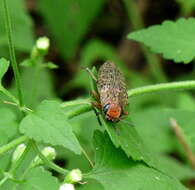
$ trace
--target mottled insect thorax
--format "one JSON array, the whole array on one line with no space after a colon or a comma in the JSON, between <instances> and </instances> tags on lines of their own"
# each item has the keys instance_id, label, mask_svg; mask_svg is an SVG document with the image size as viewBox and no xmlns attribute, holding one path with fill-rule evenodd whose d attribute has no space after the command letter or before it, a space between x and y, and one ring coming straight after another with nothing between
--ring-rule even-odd
<instances>
[{"instance_id":1,"label":"mottled insect thorax","mask_svg":"<svg viewBox=\"0 0 195 190\"><path fill-rule=\"evenodd\" d=\"M121 108L123 111L124 106L126 106L128 102L128 99L126 87L124 80L124 78L121 73L115 65L114 63L110 62L105 62L100 68L98 74L98 80L97 85L100 96L101 105L103 106L109 103L114 103L118 104Z\"/></svg>"}]
</instances>

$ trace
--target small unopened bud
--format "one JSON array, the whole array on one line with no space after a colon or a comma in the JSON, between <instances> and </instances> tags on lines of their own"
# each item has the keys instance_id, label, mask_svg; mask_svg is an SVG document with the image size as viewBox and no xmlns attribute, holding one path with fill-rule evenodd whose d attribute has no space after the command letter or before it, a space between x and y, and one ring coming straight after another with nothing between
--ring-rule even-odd
<instances>
[{"instance_id":1,"label":"small unopened bud","mask_svg":"<svg viewBox=\"0 0 195 190\"><path fill-rule=\"evenodd\" d=\"M25 144L21 144L19 145L18 145L13 154L12 158L12 162L16 162L21 156L25 150L26 149L26 145Z\"/></svg>"},{"instance_id":2,"label":"small unopened bud","mask_svg":"<svg viewBox=\"0 0 195 190\"><path fill-rule=\"evenodd\" d=\"M49 147L45 147L42 151L42 153L47 159L51 161L55 159L56 157L56 152L54 148L47 146ZM38 157L40 156L36 156L34 160L32 162L32 167L34 167L43 163L43 161Z\"/></svg>"},{"instance_id":3,"label":"small unopened bud","mask_svg":"<svg viewBox=\"0 0 195 190\"><path fill-rule=\"evenodd\" d=\"M64 181L68 183L76 183L82 180L82 172L78 169L73 169L73 170L69 172L67 176L66 176Z\"/></svg>"},{"instance_id":4,"label":"small unopened bud","mask_svg":"<svg viewBox=\"0 0 195 190\"><path fill-rule=\"evenodd\" d=\"M49 38L45 37L42 37L38 38L35 45L32 50L31 55L31 59L35 59L39 57L39 56L43 56L47 54L48 52L48 51L50 44Z\"/></svg>"},{"instance_id":5,"label":"small unopened bud","mask_svg":"<svg viewBox=\"0 0 195 190\"><path fill-rule=\"evenodd\" d=\"M45 37L41 37L37 39L39 40L36 41L36 47L38 50L45 51L47 52L49 48L50 44L49 38Z\"/></svg>"},{"instance_id":6,"label":"small unopened bud","mask_svg":"<svg viewBox=\"0 0 195 190\"><path fill-rule=\"evenodd\" d=\"M59 189L60 190L75 190L74 185L73 184L65 183L61 185Z\"/></svg>"}]
</instances>

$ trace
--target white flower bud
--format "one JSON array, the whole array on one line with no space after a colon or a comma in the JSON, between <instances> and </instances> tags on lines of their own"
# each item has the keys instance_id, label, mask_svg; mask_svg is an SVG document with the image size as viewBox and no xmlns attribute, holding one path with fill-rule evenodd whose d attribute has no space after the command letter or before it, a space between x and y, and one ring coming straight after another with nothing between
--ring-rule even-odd
<instances>
[{"instance_id":1,"label":"white flower bud","mask_svg":"<svg viewBox=\"0 0 195 190\"><path fill-rule=\"evenodd\" d=\"M69 173L65 178L65 182L70 183L76 183L82 180L82 172L78 169L73 169L73 170L69 172Z\"/></svg>"},{"instance_id":2,"label":"white flower bud","mask_svg":"<svg viewBox=\"0 0 195 190\"><path fill-rule=\"evenodd\" d=\"M36 48L39 50L44 51L48 51L50 44L49 38L45 37L41 37L37 39L39 40L36 41Z\"/></svg>"},{"instance_id":3,"label":"white flower bud","mask_svg":"<svg viewBox=\"0 0 195 190\"><path fill-rule=\"evenodd\" d=\"M48 160L54 160L56 157L56 152L54 148L49 146L47 147L46 147L42 150L42 154L46 157L47 157Z\"/></svg>"},{"instance_id":4,"label":"white flower bud","mask_svg":"<svg viewBox=\"0 0 195 190\"><path fill-rule=\"evenodd\" d=\"M47 146L49 147L45 147L42 151L42 154L49 160L51 161L55 159L56 157L56 152L54 148ZM34 167L38 165L43 163L41 159L40 160L39 156L36 156L34 160L32 162L32 167Z\"/></svg>"},{"instance_id":5,"label":"white flower bud","mask_svg":"<svg viewBox=\"0 0 195 190\"><path fill-rule=\"evenodd\" d=\"M75 190L74 185L73 184L65 183L66 184L62 184L59 189L60 190Z\"/></svg>"},{"instance_id":6,"label":"white flower bud","mask_svg":"<svg viewBox=\"0 0 195 190\"><path fill-rule=\"evenodd\" d=\"M48 51L50 44L49 38L45 37L41 37L37 39L36 43L31 52L31 59L33 60L38 58L38 57L46 55L48 52Z\"/></svg>"},{"instance_id":7,"label":"white flower bud","mask_svg":"<svg viewBox=\"0 0 195 190\"><path fill-rule=\"evenodd\" d=\"M25 150L26 149L26 145L25 144L21 144L19 145L18 145L14 152L12 156L12 162L16 162L21 156Z\"/></svg>"}]
</instances>

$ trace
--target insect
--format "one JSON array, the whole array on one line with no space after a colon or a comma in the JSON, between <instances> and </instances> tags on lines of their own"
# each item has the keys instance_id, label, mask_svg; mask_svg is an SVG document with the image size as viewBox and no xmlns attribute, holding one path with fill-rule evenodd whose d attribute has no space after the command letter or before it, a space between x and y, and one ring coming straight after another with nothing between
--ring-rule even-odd
<instances>
[{"instance_id":1,"label":"insect","mask_svg":"<svg viewBox=\"0 0 195 190\"><path fill-rule=\"evenodd\" d=\"M105 115L106 119L113 122L117 122L121 120L124 115L128 115L128 112L124 110L126 105L128 104L128 98L127 91L123 75L121 73L113 62L107 61L100 68L98 72L98 78L93 80L96 80L97 84L97 88L98 92L93 92L93 95L97 101L92 103L95 107L102 110ZM93 78L95 77L94 75Z\"/></svg>"}]
</instances>

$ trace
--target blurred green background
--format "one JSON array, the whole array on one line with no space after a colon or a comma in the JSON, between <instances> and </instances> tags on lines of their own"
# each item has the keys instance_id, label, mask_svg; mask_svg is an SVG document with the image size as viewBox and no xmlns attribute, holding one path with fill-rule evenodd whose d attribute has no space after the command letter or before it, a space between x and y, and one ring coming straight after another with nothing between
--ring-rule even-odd
<instances>
[{"instance_id":1,"label":"blurred green background","mask_svg":"<svg viewBox=\"0 0 195 190\"><path fill-rule=\"evenodd\" d=\"M95 66L99 67L105 60L113 60L124 74L127 82L128 89L140 86L156 83L194 79L195 74L193 62L189 64L177 64L170 60L163 59L161 55L155 55L142 45L127 39L127 34L145 27L161 23L165 20L175 20L181 17L195 16L195 0L74 0L8 0L13 28L13 35L16 54L22 77L22 82L25 99L25 104L31 108L35 108L43 99L57 99L60 101L66 101L81 97L89 97L90 86L89 77L83 68ZM172 164L173 160L165 160L171 157L162 158L165 167L180 179L184 180L195 176L186 167L187 163L176 142L172 139L173 135L169 129L162 127L169 126L167 116L162 113L161 108L174 108L183 109L194 112L195 104L193 92L161 92L159 93L133 98L130 101L129 111L133 121L138 127L137 129L143 138L149 137L145 139L146 143L149 147L153 145L155 136L158 142L154 151L159 154L171 155L177 151L177 155L171 156L182 161L183 165L176 163ZM74 129L82 144L91 156L93 155L92 140L93 133L96 128L100 129L93 111L73 119ZM54 63L59 67L56 69L49 69L45 67L41 67L37 72L36 67L23 67L21 63L28 60L36 40L39 36L47 36L50 40L51 45L43 64L50 62ZM69 168L79 168L83 171L89 171L89 165L85 159L75 155L67 150L67 152L58 147L58 157L56 161L59 165ZM2 3L1 1L0 20L0 57L5 57L9 58L7 40L3 16ZM3 81L5 86L14 92L15 87L12 70L10 68ZM83 189L88 189L98 190L102 189L101 185L98 185L93 181L85 186L77 187ZM5 115L11 111L2 108ZM178 112L175 117L179 119L182 114ZM174 169L167 167L172 165ZM17 120L13 116L13 121Z\"/></svg>"}]
</instances>

